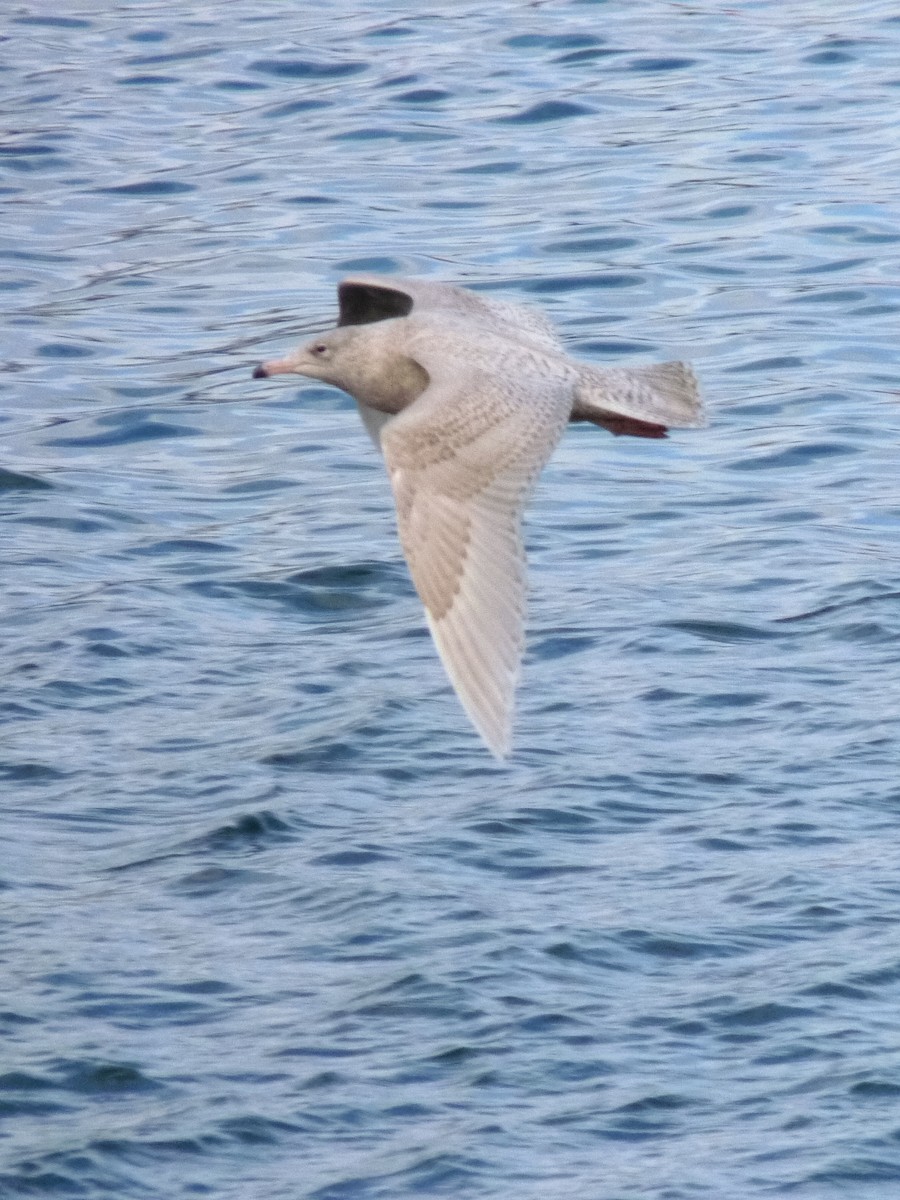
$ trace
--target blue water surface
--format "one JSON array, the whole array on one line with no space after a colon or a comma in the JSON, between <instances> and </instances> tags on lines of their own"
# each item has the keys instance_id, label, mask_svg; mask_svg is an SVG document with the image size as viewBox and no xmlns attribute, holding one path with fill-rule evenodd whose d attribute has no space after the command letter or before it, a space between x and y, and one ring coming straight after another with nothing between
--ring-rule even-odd
<instances>
[{"instance_id":1,"label":"blue water surface","mask_svg":"<svg viewBox=\"0 0 900 1200\"><path fill-rule=\"evenodd\" d=\"M900 286L900 18L889 0L730 0L729 4L571 0L425 6L394 0L305 4L22 0L2 20L0 491L3 840L0 849L0 1196L133 1200L371 1200L439 1196L462 1200L894 1200L900 1193L900 505L897 466ZM334 320L336 280L351 270L393 271L466 284L543 307L574 354L598 364L692 359L711 408L711 427L648 443L573 427L545 473L527 522L533 593L514 759L498 767L470 729L435 657L401 557L386 476L349 400L324 386L250 380L252 366Z\"/></svg>"}]
</instances>

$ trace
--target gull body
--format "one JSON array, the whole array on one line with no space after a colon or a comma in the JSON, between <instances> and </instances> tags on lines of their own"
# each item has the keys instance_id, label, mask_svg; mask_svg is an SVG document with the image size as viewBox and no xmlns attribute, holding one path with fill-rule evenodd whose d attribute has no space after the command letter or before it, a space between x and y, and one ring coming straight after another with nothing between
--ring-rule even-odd
<instances>
[{"instance_id":1,"label":"gull body","mask_svg":"<svg viewBox=\"0 0 900 1200\"><path fill-rule=\"evenodd\" d=\"M339 325L283 358L259 365L255 378L294 373L333 385L355 398L367 430L383 454L394 496L401 543L439 655L462 705L489 748L499 759L509 754L515 694L524 643L526 580L521 528L523 511L540 473L570 420L589 420L617 434L659 438L670 426L695 427L705 423L695 377L687 364L676 362L638 368L598 368L570 359L544 314L527 306L499 301L447 284L365 275L344 280L339 286Z\"/></svg>"}]
</instances>

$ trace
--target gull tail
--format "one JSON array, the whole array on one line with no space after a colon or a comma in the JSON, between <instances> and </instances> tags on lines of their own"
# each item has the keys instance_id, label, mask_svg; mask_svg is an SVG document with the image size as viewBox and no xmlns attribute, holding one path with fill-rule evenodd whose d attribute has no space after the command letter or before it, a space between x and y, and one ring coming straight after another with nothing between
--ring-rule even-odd
<instances>
[{"instance_id":1,"label":"gull tail","mask_svg":"<svg viewBox=\"0 0 900 1200\"><path fill-rule=\"evenodd\" d=\"M668 427L698 427L707 423L696 377L688 363L676 361L648 366L629 368L597 368L579 364L579 379L575 385L572 421L587 420L608 429L615 434L654 438L664 437Z\"/></svg>"}]
</instances>

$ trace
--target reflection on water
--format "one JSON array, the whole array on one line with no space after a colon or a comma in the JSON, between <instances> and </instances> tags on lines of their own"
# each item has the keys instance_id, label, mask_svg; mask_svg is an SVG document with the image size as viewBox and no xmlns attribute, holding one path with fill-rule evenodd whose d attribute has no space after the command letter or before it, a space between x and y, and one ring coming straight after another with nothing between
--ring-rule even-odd
<instances>
[{"instance_id":1,"label":"reflection on water","mask_svg":"<svg viewBox=\"0 0 900 1200\"><path fill-rule=\"evenodd\" d=\"M900 1167L896 1137L896 754L897 104L900 22L884 0L830 8L802 3L497 5L439 11L329 3L307 13L238 0L228 6L21 6L9 16L2 169L0 443L5 821L4 1195L289 1197L500 1196L708 1197L895 1195ZM476 745L436 663L396 544L388 485L350 402L325 387L260 390L251 365L333 319L335 279L361 269L452 280L545 308L575 355L603 364L686 358L696 363L714 419L710 429L643 443L576 426L567 433L530 510L531 621L515 758L504 771Z\"/></svg>"}]
</instances>

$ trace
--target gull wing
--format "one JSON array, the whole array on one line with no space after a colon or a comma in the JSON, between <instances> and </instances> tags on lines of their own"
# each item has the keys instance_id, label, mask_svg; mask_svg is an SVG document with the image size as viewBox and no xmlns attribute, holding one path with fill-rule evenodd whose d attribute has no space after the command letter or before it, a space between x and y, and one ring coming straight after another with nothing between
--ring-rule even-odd
<instances>
[{"instance_id":1,"label":"gull wing","mask_svg":"<svg viewBox=\"0 0 900 1200\"><path fill-rule=\"evenodd\" d=\"M513 710L524 640L526 573L521 528L523 510L541 470L562 435L571 411L574 371L542 355L529 355L522 347L485 335L457 340L446 332L440 347L423 338L412 339L409 348L432 380L422 395L381 430L381 443L395 498L400 540L440 658L466 712L495 756L504 757L510 749Z\"/></svg>"},{"instance_id":2,"label":"gull wing","mask_svg":"<svg viewBox=\"0 0 900 1200\"><path fill-rule=\"evenodd\" d=\"M541 311L528 305L499 300L447 283L373 274L359 274L344 279L338 284L339 326L370 323L392 318L443 311L460 318L477 322L479 328L549 351L561 352L563 347L551 322Z\"/></svg>"}]
</instances>

